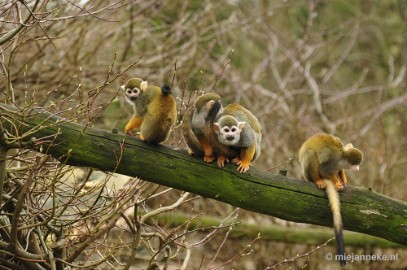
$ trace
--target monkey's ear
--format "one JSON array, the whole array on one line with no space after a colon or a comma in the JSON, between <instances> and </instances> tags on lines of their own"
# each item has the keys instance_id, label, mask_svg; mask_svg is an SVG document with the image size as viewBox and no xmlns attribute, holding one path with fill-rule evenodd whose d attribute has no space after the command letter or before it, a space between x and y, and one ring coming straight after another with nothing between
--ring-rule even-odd
<instances>
[{"instance_id":1,"label":"monkey's ear","mask_svg":"<svg viewBox=\"0 0 407 270\"><path fill-rule=\"evenodd\" d=\"M245 122L238 122L238 127L240 131L242 130L245 124Z\"/></svg>"},{"instance_id":2,"label":"monkey's ear","mask_svg":"<svg viewBox=\"0 0 407 270\"><path fill-rule=\"evenodd\" d=\"M215 102L214 100L211 100L206 103L206 107L207 109L211 109L213 105Z\"/></svg>"},{"instance_id":3,"label":"monkey's ear","mask_svg":"<svg viewBox=\"0 0 407 270\"><path fill-rule=\"evenodd\" d=\"M220 132L220 127L218 123L214 123L213 127L216 134L219 134Z\"/></svg>"},{"instance_id":4,"label":"monkey's ear","mask_svg":"<svg viewBox=\"0 0 407 270\"><path fill-rule=\"evenodd\" d=\"M140 90L143 91L148 87L148 82L146 81L142 81L140 84Z\"/></svg>"},{"instance_id":5,"label":"monkey's ear","mask_svg":"<svg viewBox=\"0 0 407 270\"><path fill-rule=\"evenodd\" d=\"M125 90L125 85L121 85L120 87L124 92Z\"/></svg>"},{"instance_id":6,"label":"monkey's ear","mask_svg":"<svg viewBox=\"0 0 407 270\"><path fill-rule=\"evenodd\" d=\"M353 144L351 143L349 143L345 145L344 148L346 150L353 148Z\"/></svg>"}]
</instances>

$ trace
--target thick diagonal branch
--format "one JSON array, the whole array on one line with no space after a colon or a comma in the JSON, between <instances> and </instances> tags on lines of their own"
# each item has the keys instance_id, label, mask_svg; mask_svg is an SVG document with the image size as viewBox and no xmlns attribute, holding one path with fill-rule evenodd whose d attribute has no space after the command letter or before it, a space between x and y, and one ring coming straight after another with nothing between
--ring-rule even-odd
<instances>
[{"instance_id":1,"label":"thick diagonal branch","mask_svg":"<svg viewBox=\"0 0 407 270\"><path fill-rule=\"evenodd\" d=\"M42 147L38 147L39 141L27 146L35 149L48 149L48 154L67 164L78 166L86 166L142 178L148 181L197 194L252 211L269 215L292 221L332 227L331 215L327 198L324 191L319 190L311 183L304 181L261 172L253 168L246 174L238 174L233 164L221 169L214 164L208 164L199 159L188 156L185 151L179 151L160 145L149 145L135 138L121 134L115 134L102 130L83 126L43 112L33 112L29 115L22 116L12 107L0 103L0 115L6 129L13 120L25 122L20 126L19 134L24 134L24 140L30 140L34 137L40 140L44 137L48 138L52 135L58 134L53 141L44 140ZM377 236L407 246L407 203L381 195L367 188L347 187L340 194L343 220L345 229ZM18 132L11 127L9 133ZM33 128L36 132L27 132ZM11 119L10 114L15 111Z\"/></svg>"}]
</instances>

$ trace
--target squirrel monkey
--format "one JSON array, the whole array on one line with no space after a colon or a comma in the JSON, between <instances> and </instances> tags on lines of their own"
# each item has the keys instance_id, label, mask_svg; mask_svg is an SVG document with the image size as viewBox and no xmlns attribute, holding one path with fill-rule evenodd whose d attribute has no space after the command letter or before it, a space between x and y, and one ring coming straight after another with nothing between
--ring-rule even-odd
<instances>
[{"instance_id":1,"label":"squirrel monkey","mask_svg":"<svg viewBox=\"0 0 407 270\"><path fill-rule=\"evenodd\" d=\"M141 93L147 89L148 85L147 81L143 81L142 79L138 78L132 78L127 81L126 84L121 86L121 88L125 93L125 100L131 105L133 109L133 113L136 114L136 107L135 105L136 101L141 94Z\"/></svg>"},{"instance_id":2,"label":"squirrel monkey","mask_svg":"<svg viewBox=\"0 0 407 270\"><path fill-rule=\"evenodd\" d=\"M261 131L262 129L259 121L251 112L242 106L237 104L230 104L224 108L222 114L213 125L214 131L217 135L218 143L222 145L227 146L228 152L221 152L216 163L221 167L223 167L225 161L229 161L230 157L234 159L231 161L239 165L237 170L241 173L244 173L248 171L252 160L253 162L260 154L260 147L262 136ZM236 153L237 150L237 154L230 154L232 153Z\"/></svg>"},{"instance_id":3,"label":"squirrel monkey","mask_svg":"<svg viewBox=\"0 0 407 270\"><path fill-rule=\"evenodd\" d=\"M177 119L177 115L176 102L169 86L165 85L161 88L154 86L148 86L148 83L139 78L132 78L126 82L126 84L120 87L125 91L125 100L133 106L133 115L127 124L124 131L128 135L132 129L140 129L140 139L150 143L159 143L166 140L172 127Z\"/></svg>"},{"instance_id":4,"label":"squirrel monkey","mask_svg":"<svg viewBox=\"0 0 407 270\"><path fill-rule=\"evenodd\" d=\"M183 136L186 143L189 148L189 153L199 156L203 156L205 162L212 162L214 159L213 147L212 146L213 136L208 128L211 124L208 118L210 112L216 114L222 109L220 104L221 97L217 94L213 92L202 94L194 101L194 107L185 113L182 129ZM217 108L212 108L218 100L216 104ZM212 120L216 117L213 115Z\"/></svg>"},{"instance_id":5,"label":"squirrel monkey","mask_svg":"<svg viewBox=\"0 0 407 270\"><path fill-rule=\"evenodd\" d=\"M333 216L333 221L338 252L344 258L343 226L340 211L340 204L338 191L343 189L347 185L347 180L344 169L350 169L359 170L359 166L363 160L363 156L362 152L351 144L344 146L339 138L328 134L321 133L312 136L305 141L301 147L299 153L299 159L302 169L302 173L304 178L315 183L320 189L326 189L327 194ZM346 264L346 260L340 260L341 267Z\"/></svg>"}]
</instances>

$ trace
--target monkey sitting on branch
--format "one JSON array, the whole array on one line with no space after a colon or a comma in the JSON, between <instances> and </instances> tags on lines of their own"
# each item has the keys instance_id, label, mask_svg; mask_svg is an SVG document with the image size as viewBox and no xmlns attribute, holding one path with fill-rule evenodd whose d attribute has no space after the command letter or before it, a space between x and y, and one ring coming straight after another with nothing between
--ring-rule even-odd
<instances>
[{"instance_id":1,"label":"monkey sitting on branch","mask_svg":"<svg viewBox=\"0 0 407 270\"><path fill-rule=\"evenodd\" d=\"M148 86L148 83L139 78L132 78L126 82L126 84L121 86L125 93L125 99L133 108L133 115L125 127L124 133L129 134L133 129L140 130L140 139L149 143L157 144L163 142L168 138L171 128L175 124L177 117L176 101L174 97L171 93L171 88L166 85L160 88L156 86Z\"/></svg>"},{"instance_id":2,"label":"monkey sitting on branch","mask_svg":"<svg viewBox=\"0 0 407 270\"><path fill-rule=\"evenodd\" d=\"M341 266L346 265L343 236L343 227L340 209L340 203L338 191L343 189L347 185L347 180L344 169L348 169L359 170L359 166L363 160L363 156L362 152L351 144L343 145L340 139L329 134L320 133L312 136L304 142L299 151L299 159L302 169L302 173L304 178L315 183L321 189L326 189L327 196L330 204L333 217L333 222L337 246L337 252L340 257L339 261Z\"/></svg>"}]
</instances>

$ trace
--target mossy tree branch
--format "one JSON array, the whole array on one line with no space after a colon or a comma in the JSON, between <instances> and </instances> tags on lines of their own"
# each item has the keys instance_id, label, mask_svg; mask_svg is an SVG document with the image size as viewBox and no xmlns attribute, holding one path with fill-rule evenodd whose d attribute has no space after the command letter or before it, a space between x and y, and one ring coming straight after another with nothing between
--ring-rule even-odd
<instances>
[{"instance_id":1,"label":"mossy tree branch","mask_svg":"<svg viewBox=\"0 0 407 270\"><path fill-rule=\"evenodd\" d=\"M21 115L16 108L1 104L0 113L3 128L25 141L33 142L33 138L37 138L37 142L25 145L38 151L41 149L66 164L77 166L86 166L133 176L159 184L194 193L252 211L269 215L296 222L307 223L331 227L332 223L331 214L325 192L317 189L312 183L296 179L261 172L252 167L248 174L239 174L233 165L220 169L214 164L206 164L199 158L190 157L183 151L179 151L160 145L149 145L135 138L121 134L114 134L104 130L96 129L73 123L45 112L33 111L29 114ZM345 229L380 237L407 246L407 203L377 193L368 188L356 187L347 187L341 193L342 215Z\"/></svg>"},{"instance_id":2,"label":"mossy tree branch","mask_svg":"<svg viewBox=\"0 0 407 270\"><path fill-rule=\"evenodd\" d=\"M238 222L230 232L229 237L233 239L240 239L244 238L255 239L260 232L262 241L272 241L297 244L319 245L327 241L333 237L333 233L332 229L319 227L318 228L304 227L288 227L283 225L273 224L253 224L245 222L242 218L238 220L231 220L230 223L234 222ZM154 222L158 222L158 224L176 228L188 222L188 229L207 228L214 227L224 222L222 219L211 216L200 216L191 220L191 215L179 212L163 213L155 218ZM363 247L396 248L400 248L405 249L407 246L400 245L380 238L354 232L345 231L344 235L346 246ZM335 241L330 241L327 245L336 245Z\"/></svg>"}]
</instances>

